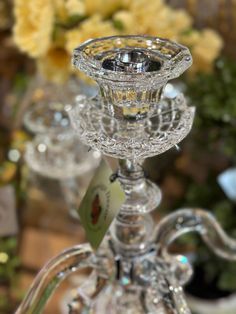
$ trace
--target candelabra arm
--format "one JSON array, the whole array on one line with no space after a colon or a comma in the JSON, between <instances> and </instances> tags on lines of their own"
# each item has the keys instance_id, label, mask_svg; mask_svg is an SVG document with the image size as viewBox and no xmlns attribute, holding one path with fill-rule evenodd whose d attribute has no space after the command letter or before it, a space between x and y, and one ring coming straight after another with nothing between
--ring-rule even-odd
<instances>
[{"instance_id":1,"label":"candelabra arm","mask_svg":"<svg viewBox=\"0 0 236 314\"><path fill-rule=\"evenodd\" d=\"M189 232L198 232L206 244L210 247L215 254L225 259L236 261L236 240L229 237L224 231L213 215L207 211L200 209L181 209L176 212L167 216L157 225L155 236L155 240L158 245L158 255L166 258L170 257L168 250L169 245L177 238L182 235Z\"/></svg>"},{"instance_id":2,"label":"candelabra arm","mask_svg":"<svg viewBox=\"0 0 236 314\"><path fill-rule=\"evenodd\" d=\"M46 304L49 299L53 294L55 290L58 286L69 274L82 268L90 266L90 261L93 255L91 248L88 244L81 245L75 246L66 250L48 262L41 270L33 282L29 290L21 304L17 310L15 314L41 314Z\"/></svg>"}]
</instances>

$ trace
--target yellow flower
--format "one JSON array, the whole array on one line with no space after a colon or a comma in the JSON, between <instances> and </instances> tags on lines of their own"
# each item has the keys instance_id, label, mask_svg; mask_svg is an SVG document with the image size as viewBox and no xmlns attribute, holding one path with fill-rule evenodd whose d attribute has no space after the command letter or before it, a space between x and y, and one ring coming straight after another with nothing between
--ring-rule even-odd
<instances>
[{"instance_id":1,"label":"yellow flower","mask_svg":"<svg viewBox=\"0 0 236 314\"><path fill-rule=\"evenodd\" d=\"M134 14L136 20L137 20L138 24L137 28L132 31L135 33L147 33L148 35L148 31L154 20L158 19L157 13L158 15L160 11L163 7L167 7L166 6L163 1L164 0L148 0L150 1L144 0L131 0L129 7L131 12ZM156 32L157 34L157 29Z\"/></svg>"},{"instance_id":2,"label":"yellow flower","mask_svg":"<svg viewBox=\"0 0 236 314\"><path fill-rule=\"evenodd\" d=\"M201 36L199 31L191 29L189 32L183 33L179 36L180 43L187 46L187 47L191 48L199 42Z\"/></svg>"},{"instance_id":3,"label":"yellow flower","mask_svg":"<svg viewBox=\"0 0 236 314\"><path fill-rule=\"evenodd\" d=\"M114 14L113 19L115 22L117 21L121 23L122 27L124 27L124 33L129 34L135 33L134 32L135 29L136 31L138 26L137 23L138 22L133 13L128 11L122 10Z\"/></svg>"},{"instance_id":4,"label":"yellow flower","mask_svg":"<svg viewBox=\"0 0 236 314\"><path fill-rule=\"evenodd\" d=\"M116 35L116 31L113 25L110 21L103 21L101 16L97 15L93 15L93 16L87 19L83 22L81 23L79 28L70 30L66 34L66 47L67 51L71 54L74 48L75 48L80 44L85 41L89 39L106 36Z\"/></svg>"},{"instance_id":5,"label":"yellow flower","mask_svg":"<svg viewBox=\"0 0 236 314\"><path fill-rule=\"evenodd\" d=\"M131 4L133 0L122 0L120 1L121 3L120 8L127 9L129 9Z\"/></svg>"},{"instance_id":6,"label":"yellow flower","mask_svg":"<svg viewBox=\"0 0 236 314\"><path fill-rule=\"evenodd\" d=\"M149 34L151 35L174 40L176 39L176 35L178 34L173 26L174 23L173 18L173 13L171 8L167 7L162 7L157 14L150 24L148 31Z\"/></svg>"},{"instance_id":7,"label":"yellow flower","mask_svg":"<svg viewBox=\"0 0 236 314\"><path fill-rule=\"evenodd\" d=\"M192 49L193 61L193 65L190 69L190 72L193 73L200 71L206 72L212 70L212 67L215 60L219 54L223 46L223 42L221 37L214 31L210 29L206 29L202 31L198 41Z\"/></svg>"},{"instance_id":8,"label":"yellow flower","mask_svg":"<svg viewBox=\"0 0 236 314\"><path fill-rule=\"evenodd\" d=\"M192 18L186 11L182 10L172 10L172 16L170 26L174 27L176 32L177 33L179 34L184 31L190 28L191 28L193 22Z\"/></svg>"},{"instance_id":9,"label":"yellow flower","mask_svg":"<svg viewBox=\"0 0 236 314\"><path fill-rule=\"evenodd\" d=\"M192 24L192 20L189 14L183 10L174 10L169 6L165 4L163 0L132 0L130 4L130 10L133 15L136 22L136 27L134 24L133 31L135 33L143 33L155 36L177 40L179 35L185 30L189 28Z\"/></svg>"},{"instance_id":10,"label":"yellow flower","mask_svg":"<svg viewBox=\"0 0 236 314\"><path fill-rule=\"evenodd\" d=\"M168 6L164 6L155 14L155 18L151 21L150 26L148 30L148 33L154 36L156 36L178 41L180 34L191 27L192 21L191 17L184 11L182 10L174 10Z\"/></svg>"},{"instance_id":11,"label":"yellow flower","mask_svg":"<svg viewBox=\"0 0 236 314\"><path fill-rule=\"evenodd\" d=\"M76 28L76 29L69 30L66 34L66 42L65 47L68 52L68 53L72 54L73 50L83 42L83 37L82 32L81 30Z\"/></svg>"},{"instance_id":12,"label":"yellow flower","mask_svg":"<svg viewBox=\"0 0 236 314\"><path fill-rule=\"evenodd\" d=\"M87 15L99 14L105 17L109 16L113 13L119 8L123 6L122 0L84 0L86 11L89 14Z\"/></svg>"},{"instance_id":13,"label":"yellow flower","mask_svg":"<svg viewBox=\"0 0 236 314\"><path fill-rule=\"evenodd\" d=\"M70 56L69 55L65 49L60 47L53 47L49 49L48 53L44 56L38 59L38 68L42 75L47 79L55 83L60 84L67 80L70 74L71 68Z\"/></svg>"},{"instance_id":14,"label":"yellow flower","mask_svg":"<svg viewBox=\"0 0 236 314\"><path fill-rule=\"evenodd\" d=\"M58 22L65 22L68 18L68 11L66 7L66 1L64 0L51 0L53 4L57 21ZM29 1L31 0L27 0Z\"/></svg>"},{"instance_id":15,"label":"yellow flower","mask_svg":"<svg viewBox=\"0 0 236 314\"><path fill-rule=\"evenodd\" d=\"M37 0L31 1L19 0L15 0L14 14L15 16L14 36L14 40L17 45L20 49L22 51L29 54L32 57L36 58L40 56L44 55L49 48L51 41L54 19L54 12L52 2L47 0Z\"/></svg>"},{"instance_id":16,"label":"yellow flower","mask_svg":"<svg viewBox=\"0 0 236 314\"><path fill-rule=\"evenodd\" d=\"M85 6L84 1L80 0L67 0L66 4L66 8L68 12L69 15L85 15L86 11L86 10Z\"/></svg>"}]
</instances>

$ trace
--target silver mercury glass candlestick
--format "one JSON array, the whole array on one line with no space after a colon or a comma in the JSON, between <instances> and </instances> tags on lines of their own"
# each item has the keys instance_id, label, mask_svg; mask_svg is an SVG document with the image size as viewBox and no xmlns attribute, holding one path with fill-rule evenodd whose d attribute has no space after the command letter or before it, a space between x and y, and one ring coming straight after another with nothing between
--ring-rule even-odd
<instances>
[{"instance_id":1,"label":"silver mercury glass candlestick","mask_svg":"<svg viewBox=\"0 0 236 314\"><path fill-rule=\"evenodd\" d=\"M72 123L82 141L93 148L100 150L103 154L119 159L118 177L126 195L126 200L111 227L107 239L95 254L88 244L73 247L63 252L48 263L37 276L25 298L16 313L21 314L41 313L47 301L58 285L62 281L71 273L84 267L89 267L93 270L87 281L78 289L74 298L68 305L68 313L131 314L147 313L170 314L189 314L190 310L185 300L182 286L191 278L192 270L187 258L180 255L171 255L168 251L169 245L178 237L185 233L192 231L198 232L209 247L218 255L228 259L236 260L236 242L225 234L213 216L203 209L181 209L165 217L155 226L150 214L161 202L161 191L144 176L142 165L144 159L164 152L180 142L190 131L194 116L194 108L187 106L183 94L173 99L166 98L163 91L166 83L182 74L193 62L188 48L167 40L144 36L116 36L87 41L74 51L73 61L74 65L96 81L100 88L100 94L94 98L77 97L77 105L70 113Z\"/></svg>"}]
</instances>

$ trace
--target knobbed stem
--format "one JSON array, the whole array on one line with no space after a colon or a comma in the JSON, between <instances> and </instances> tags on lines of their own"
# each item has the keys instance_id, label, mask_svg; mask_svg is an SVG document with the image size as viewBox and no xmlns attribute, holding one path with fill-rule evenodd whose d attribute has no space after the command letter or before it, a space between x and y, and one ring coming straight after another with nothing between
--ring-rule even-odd
<instances>
[{"instance_id":1,"label":"knobbed stem","mask_svg":"<svg viewBox=\"0 0 236 314\"><path fill-rule=\"evenodd\" d=\"M229 237L224 231L213 215L206 211L201 209L181 209L174 213L169 215L162 220L157 226L156 231L155 241L158 245L158 255L164 258L169 258L168 248L171 243L177 238L182 235L191 232L198 232L206 244L210 247L215 254L223 258L230 260L236 261L236 240Z\"/></svg>"},{"instance_id":2,"label":"knobbed stem","mask_svg":"<svg viewBox=\"0 0 236 314\"><path fill-rule=\"evenodd\" d=\"M120 167L118 173L118 177L126 195L126 201L122 206L118 215L111 229L112 238L116 248L123 254L134 255L138 255L150 247L151 241L151 234L154 224L151 216L149 212L155 209L159 204L161 199L161 195L160 191L152 182L145 178L145 177L142 165L138 162L133 160L119 160Z\"/></svg>"}]
</instances>

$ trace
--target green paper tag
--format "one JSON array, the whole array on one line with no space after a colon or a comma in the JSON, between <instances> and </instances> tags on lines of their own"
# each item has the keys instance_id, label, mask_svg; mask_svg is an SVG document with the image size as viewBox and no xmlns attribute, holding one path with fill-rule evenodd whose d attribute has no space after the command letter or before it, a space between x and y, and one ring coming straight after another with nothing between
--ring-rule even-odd
<instances>
[{"instance_id":1,"label":"green paper tag","mask_svg":"<svg viewBox=\"0 0 236 314\"><path fill-rule=\"evenodd\" d=\"M81 223L85 229L88 240L93 248L97 249L101 243L113 220L119 211L120 207L124 203L125 199L125 194L118 180L111 182L110 178L112 174L112 172L110 168L103 159L95 174L82 201L78 211L80 216Z\"/></svg>"}]
</instances>

